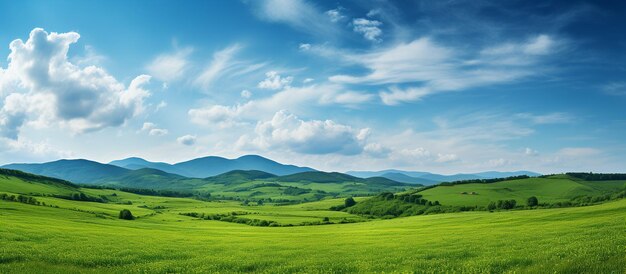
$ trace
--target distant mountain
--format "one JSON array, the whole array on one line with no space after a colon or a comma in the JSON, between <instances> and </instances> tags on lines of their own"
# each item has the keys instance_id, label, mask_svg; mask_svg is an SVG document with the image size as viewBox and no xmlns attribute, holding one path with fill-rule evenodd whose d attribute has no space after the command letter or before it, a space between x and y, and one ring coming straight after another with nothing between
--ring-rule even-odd
<instances>
[{"instance_id":1,"label":"distant mountain","mask_svg":"<svg viewBox=\"0 0 626 274\"><path fill-rule=\"evenodd\" d=\"M173 167L180 171L174 173L189 177L203 178L217 175L234 170L257 170L281 176L282 175L286 175L309 171L314 171L314 169L306 167L302 167L291 165L285 165L257 155L247 155L234 159L230 159L214 156L199 158L184 162L178 163L173 165Z\"/></svg>"},{"instance_id":2,"label":"distant mountain","mask_svg":"<svg viewBox=\"0 0 626 274\"><path fill-rule=\"evenodd\" d=\"M125 168L127 169L136 170L144 168L148 168L161 170L170 173L176 174L180 174L182 172L175 168L172 164L161 162L151 162L141 158L135 157L132 157L120 160L116 160L109 163L109 165L113 165Z\"/></svg>"},{"instance_id":3,"label":"distant mountain","mask_svg":"<svg viewBox=\"0 0 626 274\"><path fill-rule=\"evenodd\" d=\"M403 186L410 186L407 184L399 182L383 177L379 177L361 178L342 173L336 172L331 172L311 171L309 172L305 172L273 178L273 180L277 181L286 182L301 182L324 183L333 183L356 182L370 184L384 185Z\"/></svg>"},{"instance_id":4,"label":"distant mountain","mask_svg":"<svg viewBox=\"0 0 626 274\"><path fill-rule=\"evenodd\" d=\"M189 189L193 189L194 187L206 183L199 179L189 178L180 175L168 173L161 170L149 168L143 168L136 170L128 170L124 173L116 176L110 176L91 182L91 184L102 185L116 186L133 188L154 189L168 189L172 190Z\"/></svg>"},{"instance_id":5,"label":"distant mountain","mask_svg":"<svg viewBox=\"0 0 626 274\"><path fill-rule=\"evenodd\" d=\"M494 178L504 178L508 177L526 175L532 177L541 176L542 174L530 171L522 171L506 172L490 171L486 171L488 172L475 173L475 175L491 179Z\"/></svg>"},{"instance_id":6,"label":"distant mountain","mask_svg":"<svg viewBox=\"0 0 626 274\"><path fill-rule=\"evenodd\" d=\"M381 175L379 176L399 182L407 183L411 184L415 184L430 185L438 183L438 181L431 180L424 178L418 177L414 177L401 173L393 172L389 172Z\"/></svg>"},{"instance_id":7,"label":"distant mountain","mask_svg":"<svg viewBox=\"0 0 626 274\"><path fill-rule=\"evenodd\" d=\"M93 161L78 159L67 160L65 159L46 163L34 164L10 164L4 166L1 168L18 170L39 175L57 178L77 183L89 184L108 177L114 177L121 176L127 173L128 169L122 168L117 166L104 164Z\"/></svg>"},{"instance_id":8,"label":"distant mountain","mask_svg":"<svg viewBox=\"0 0 626 274\"><path fill-rule=\"evenodd\" d=\"M375 176L383 177L400 182L428 185L433 185L442 182L448 182L464 180L485 179L502 178L514 176L526 175L532 177L542 175L538 173L527 171L504 172L490 171L478 173L445 175L437 174L426 172L407 171L390 169L391 170L373 171L349 171L346 173L356 177L365 178Z\"/></svg>"},{"instance_id":9,"label":"distant mountain","mask_svg":"<svg viewBox=\"0 0 626 274\"><path fill-rule=\"evenodd\" d=\"M394 169L386 169L388 170L374 171L349 171L345 173L353 176L363 178L375 177L379 177L389 173L394 174L394 173L398 173L406 175L412 177L416 177L416 178L424 175L431 174L431 173L426 172L410 171L406 171Z\"/></svg>"}]
</instances>

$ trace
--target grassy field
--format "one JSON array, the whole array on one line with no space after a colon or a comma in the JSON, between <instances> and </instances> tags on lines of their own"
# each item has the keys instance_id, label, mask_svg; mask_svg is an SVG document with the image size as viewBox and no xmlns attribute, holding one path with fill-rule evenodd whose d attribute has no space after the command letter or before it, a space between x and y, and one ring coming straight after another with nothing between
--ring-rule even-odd
<instances>
[{"instance_id":1,"label":"grassy field","mask_svg":"<svg viewBox=\"0 0 626 274\"><path fill-rule=\"evenodd\" d=\"M212 272L216 271L321 272L329 271L346 272L399 271L436 272L507 272L624 273L626 264L625 251L626 245L625 220L626 199L601 205L577 208L533 210L491 213L479 212L431 215L350 224L296 227L254 227L216 221L203 221L168 213L142 218L132 221L98 218L89 213L0 201L0 272L128 272Z\"/></svg>"},{"instance_id":2,"label":"grassy field","mask_svg":"<svg viewBox=\"0 0 626 274\"><path fill-rule=\"evenodd\" d=\"M550 203L567 201L574 197L584 195L595 196L604 194L623 189L626 187L626 181L587 181L577 180L564 175L559 175L546 178L533 178L517 180L512 180L487 184L463 184L448 186L440 186L419 192L426 199L432 201L439 201L442 205L463 206L485 206L492 202L499 200L514 199L521 205L525 205L528 198L535 195L538 198L540 203Z\"/></svg>"},{"instance_id":3,"label":"grassy field","mask_svg":"<svg viewBox=\"0 0 626 274\"><path fill-rule=\"evenodd\" d=\"M626 199L585 207L493 212L472 212L429 215L384 220L368 219L344 212L328 211L329 207L342 204L344 199L332 199L287 206L245 206L235 201L218 201L206 202L192 199L145 196L106 189L77 189L4 177L0 181L0 192L13 195L33 193L44 194L50 186L54 191L79 192L92 196L107 197L108 203L74 201L51 197L35 196L36 200L46 202L46 207L11 201L0 200L0 273L87 272L141 273L146 272L168 273L175 272L411 272L509 272L624 273L626 269ZM226 214L230 212L247 212L246 217L288 224L319 221L327 216L333 223L347 218L358 223L284 227L258 227L221 221L203 220L181 215L187 212L197 212L209 214ZM132 221L116 219L120 209L130 209L138 219ZM368 198L357 198L358 203Z\"/></svg>"}]
</instances>

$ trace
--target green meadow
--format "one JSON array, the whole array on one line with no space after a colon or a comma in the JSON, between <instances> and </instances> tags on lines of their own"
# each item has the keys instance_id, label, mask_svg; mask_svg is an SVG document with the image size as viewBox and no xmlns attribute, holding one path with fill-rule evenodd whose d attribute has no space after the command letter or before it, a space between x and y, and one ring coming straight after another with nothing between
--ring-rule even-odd
<instances>
[{"instance_id":1,"label":"green meadow","mask_svg":"<svg viewBox=\"0 0 626 274\"><path fill-rule=\"evenodd\" d=\"M291 272L343 272L506 273L624 273L626 269L626 200L622 199L589 206L552 209L537 209L488 212L481 211L414 216L382 220L328 209L344 203L344 199L330 199L292 205L247 205L234 201L202 201L193 199L137 195L116 190L76 188L57 183L0 176L0 194L29 196L37 199L38 205L0 199L0 273L59 273L78 272L149 273L262 272L278 273ZM180 214L190 212L209 214L229 214L236 212L246 218L269 220L293 227L263 227L190 217ZM48 194L65 194L79 192L90 197L106 197L107 203L62 199ZM121 209L130 209L136 220L117 219ZM327 218L327 225L302 225L308 223L319 222ZM356 198L357 204L370 198Z\"/></svg>"}]
</instances>

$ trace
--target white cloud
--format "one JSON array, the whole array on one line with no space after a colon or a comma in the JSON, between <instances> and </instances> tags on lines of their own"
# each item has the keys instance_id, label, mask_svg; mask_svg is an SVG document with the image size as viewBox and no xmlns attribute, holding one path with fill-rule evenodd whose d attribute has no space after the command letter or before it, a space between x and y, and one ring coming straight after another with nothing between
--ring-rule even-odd
<instances>
[{"instance_id":1,"label":"white cloud","mask_svg":"<svg viewBox=\"0 0 626 274\"><path fill-rule=\"evenodd\" d=\"M188 146L191 146L195 144L197 140L197 137L194 135L185 135L178 138L177 137L177 142L180 144Z\"/></svg>"},{"instance_id":2,"label":"white cloud","mask_svg":"<svg viewBox=\"0 0 626 274\"><path fill-rule=\"evenodd\" d=\"M249 99L252 95L252 93L248 90L242 90L240 94L241 97L245 99Z\"/></svg>"},{"instance_id":3,"label":"white cloud","mask_svg":"<svg viewBox=\"0 0 626 274\"><path fill-rule=\"evenodd\" d=\"M389 155L392 151L388 148L378 143L370 143L366 145L365 144L364 151L365 153L370 156L377 158L385 158L389 156Z\"/></svg>"},{"instance_id":4,"label":"white cloud","mask_svg":"<svg viewBox=\"0 0 626 274\"><path fill-rule=\"evenodd\" d=\"M329 18L331 22L335 23L344 19L345 19L345 17L342 13L341 11L343 10L340 6L339 8L326 11L325 13Z\"/></svg>"},{"instance_id":5,"label":"white cloud","mask_svg":"<svg viewBox=\"0 0 626 274\"><path fill-rule=\"evenodd\" d=\"M271 120L257 123L254 137L244 136L239 140L239 147L251 146L264 150L283 150L306 154L333 154L353 155L362 153L369 130L365 129L358 130L346 125L340 124L330 120L311 120L307 121L299 119L298 117L285 111L278 111Z\"/></svg>"},{"instance_id":6,"label":"white cloud","mask_svg":"<svg viewBox=\"0 0 626 274\"><path fill-rule=\"evenodd\" d=\"M286 77L282 77L275 71L270 71L265 74L267 78L257 84L258 88L276 90L285 88L289 87L294 78L290 76Z\"/></svg>"},{"instance_id":7,"label":"white cloud","mask_svg":"<svg viewBox=\"0 0 626 274\"><path fill-rule=\"evenodd\" d=\"M364 54L336 53L324 48L315 48L315 52L325 56L342 58L349 64L360 64L371 72L362 76L346 75L336 75L329 78L332 82L352 84L387 85L410 84L410 86L403 89L391 87L389 91L384 91L379 94L383 102L390 105L417 100L427 95L440 92L463 90L469 88L510 82L539 73L542 69L539 65L542 60L557 50L556 44L550 36L541 35L526 41L515 44L509 43L488 48L473 54L468 54L463 51L439 45L428 38L420 38L407 43L403 43L384 49Z\"/></svg>"},{"instance_id":8,"label":"white cloud","mask_svg":"<svg viewBox=\"0 0 626 274\"><path fill-rule=\"evenodd\" d=\"M555 112L557 113L552 113L541 115L537 115L530 113L520 113L516 115L519 118L528 120L534 124L551 124L568 123L572 121L573 117L567 113Z\"/></svg>"},{"instance_id":9,"label":"white cloud","mask_svg":"<svg viewBox=\"0 0 626 274\"><path fill-rule=\"evenodd\" d=\"M379 37L382 35L382 31L379 27L383 24L379 21L375 20L371 20L363 18L358 18L353 20L352 25L353 23L353 30L358 33L362 34L367 40L378 42L380 41Z\"/></svg>"},{"instance_id":10,"label":"white cloud","mask_svg":"<svg viewBox=\"0 0 626 274\"><path fill-rule=\"evenodd\" d=\"M402 102L412 101L419 100L423 97L431 93L431 89L424 87L413 87L405 89L401 89L394 86L395 87L390 87L388 92L381 92L379 95L383 103L387 105L396 105Z\"/></svg>"},{"instance_id":11,"label":"white cloud","mask_svg":"<svg viewBox=\"0 0 626 274\"><path fill-rule=\"evenodd\" d=\"M299 109L301 110L315 106L321 106L333 104L352 106L369 101L374 96L351 91L344 91L340 85L330 84L326 85L311 85L297 88L293 87L287 87L269 97L256 100L250 100L246 103L229 106L223 105L211 105L199 108L190 109L188 112L192 122L200 125L226 127L240 124L242 121L251 120L257 121L263 118L269 118L282 109Z\"/></svg>"},{"instance_id":12,"label":"white cloud","mask_svg":"<svg viewBox=\"0 0 626 274\"><path fill-rule=\"evenodd\" d=\"M311 44L306 43L302 43L299 45L299 49L303 51L306 51L311 49Z\"/></svg>"},{"instance_id":13,"label":"white cloud","mask_svg":"<svg viewBox=\"0 0 626 274\"><path fill-rule=\"evenodd\" d=\"M285 23L295 29L320 36L327 36L337 34L338 30L331 21L327 19L327 15L317 9L315 6L304 0L261 0L249 2L255 7L255 12L258 17L267 21L272 22Z\"/></svg>"},{"instance_id":14,"label":"white cloud","mask_svg":"<svg viewBox=\"0 0 626 274\"><path fill-rule=\"evenodd\" d=\"M314 81L314 79L312 78L307 78L303 80L303 83L306 84Z\"/></svg>"},{"instance_id":15,"label":"white cloud","mask_svg":"<svg viewBox=\"0 0 626 274\"><path fill-rule=\"evenodd\" d=\"M498 158L496 159L492 159L487 162L487 166L495 168L500 167L511 165L513 162L513 161L506 159L502 158Z\"/></svg>"},{"instance_id":16,"label":"white cloud","mask_svg":"<svg viewBox=\"0 0 626 274\"><path fill-rule=\"evenodd\" d=\"M535 156L539 155L539 152L530 148L525 148L524 153L525 155L530 156Z\"/></svg>"},{"instance_id":17,"label":"white cloud","mask_svg":"<svg viewBox=\"0 0 626 274\"><path fill-rule=\"evenodd\" d=\"M241 48L241 45L235 44L217 52L213 56L212 60L202 71L197 77L194 81L195 85L205 90L209 89L214 81L234 65L231 62L234 56Z\"/></svg>"},{"instance_id":18,"label":"white cloud","mask_svg":"<svg viewBox=\"0 0 626 274\"><path fill-rule=\"evenodd\" d=\"M435 162L442 163L446 163L456 161L458 160L458 156L455 154L443 154L439 153L438 155L437 153L437 157L435 161Z\"/></svg>"},{"instance_id":19,"label":"white cloud","mask_svg":"<svg viewBox=\"0 0 626 274\"><path fill-rule=\"evenodd\" d=\"M569 148L565 148L558 150L557 154L561 156L574 158L587 157L597 155L601 153L601 151L597 149L588 147L567 147Z\"/></svg>"},{"instance_id":20,"label":"white cloud","mask_svg":"<svg viewBox=\"0 0 626 274\"><path fill-rule=\"evenodd\" d=\"M20 138L19 140L5 139L0 139L0 151L2 151L2 156L6 157L6 159L10 159L14 162L36 162L54 160L61 158L70 158L75 157L74 153L70 151L55 149L48 141L36 142L31 141Z\"/></svg>"},{"instance_id":21,"label":"white cloud","mask_svg":"<svg viewBox=\"0 0 626 274\"><path fill-rule=\"evenodd\" d=\"M158 128L156 124L149 122L145 122L142 127L141 131L146 132L151 136L162 136L168 134L168 130L166 129Z\"/></svg>"},{"instance_id":22,"label":"white cloud","mask_svg":"<svg viewBox=\"0 0 626 274\"><path fill-rule=\"evenodd\" d=\"M150 81L150 76L141 75L133 79L127 88L103 69L95 66L80 67L68 61L67 54L71 44L76 43L80 37L78 33L48 33L42 29L37 28L32 31L26 43L19 38L10 43L9 66L2 73L0 81L0 95L6 96L0 114L0 134L5 137L16 139L20 128L26 123L38 126L47 126L57 122L60 126L65 126L78 133L97 130L121 125L127 120L142 112L144 107L144 101L151 93L143 87Z\"/></svg>"},{"instance_id":23,"label":"white cloud","mask_svg":"<svg viewBox=\"0 0 626 274\"><path fill-rule=\"evenodd\" d=\"M162 109L166 107L167 107L167 103L166 102L162 100L162 102L161 100L157 106L156 105L155 112L157 112Z\"/></svg>"},{"instance_id":24,"label":"white cloud","mask_svg":"<svg viewBox=\"0 0 626 274\"><path fill-rule=\"evenodd\" d=\"M185 49L180 49L172 53L168 53L162 54L158 56L153 60L146 67L149 73L156 78L162 81L170 82L179 79L183 75L189 64L188 56L192 53L193 49L191 48L183 48Z\"/></svg>"},{"instance_id":25,"label":"white cloud","mask_svg":"<svg viewBox=\"0 0 626 274\"><path fill-rule=\"evenodd\" d=\"M232 107L220 105L214 105L206 108L192 109L187 112L190 117L192 122L200 125L209 126L216 126L222 128L233 126L238 124L240 119L239 115L240 115L242 111L242 107L238 105Z\"/></svg>"}]
</instances>

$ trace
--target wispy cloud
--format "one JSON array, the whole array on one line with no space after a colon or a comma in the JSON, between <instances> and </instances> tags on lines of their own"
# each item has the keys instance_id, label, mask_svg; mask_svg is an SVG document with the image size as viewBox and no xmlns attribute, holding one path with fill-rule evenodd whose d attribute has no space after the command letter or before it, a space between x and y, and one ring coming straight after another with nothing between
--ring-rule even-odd
<instances>
[{"instance_id":1,"label":"wispy cloud","mask_svg":"<svg viewBox=\"0 0 626 274\"><path fill-rule=\"evenodd\" d=\"M304 0L261 0L251 2L255 9L255 14L260 18L270 22L284 23L298 30L306 32L317 36L324 37L333 36L337 34L339 30L328 15L321 11L314 5Z\"/></svg>"},{"instance_id":2,"label":"wispy cloud","mask_svg":"<svg viewBox=\"0 0 626 274\"><path fill-rule=\"evenodd\" d=\"M228 69L233 65L232 61L234 56L242 47L238 44L234 44L226 48L215 53L212 60L202 71L197 77L193 83L204 90L209 89L214 81Z\"/></svg>"},{"instance_id":3,"label":"wispy cloud","mask_svg":"<svg viewBox=\"0 0 626 274\"><path fill-rule=\"evenodd\" d=\"M163 81L167 82L176 80L180 79L183 74L188 67L189 63L188 57L194 50L190 47L186 47L188 48L179 49L174 52L170 53L165 53L158 56L151 61L146 67L149 73L157 79Z\"/></svg>"},{"instance_id":4,"label":"wispy cloud","mask_svg":"<svg viewBox=\"0 0 626 274\"><path fill-rule=\"evenodd\" d=\"M469 54L461 50L440 45L434 42L429 38L420 38L407 43L402 43L385 49L363 54L347 54L343 61L353 64L360 64L369 70L370 74L360 75L336 75L329 78L332 82L351 84L386 85L409 84L409 88L401 89L393 86L379 94L384 104L393 105L403 102L418 100L427 95L439 92L462 90L475 87L512 82L538 73L542 69L538 66L542 61L541 57L554 53L556 42L550 36L540 35L519 43L508 43L487 48L473 54ZM332 54L322 49L316 49L317 53Z\"/></svg>"}]
</instances>

